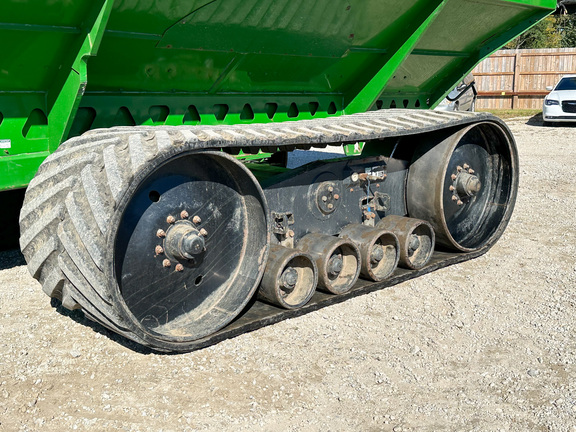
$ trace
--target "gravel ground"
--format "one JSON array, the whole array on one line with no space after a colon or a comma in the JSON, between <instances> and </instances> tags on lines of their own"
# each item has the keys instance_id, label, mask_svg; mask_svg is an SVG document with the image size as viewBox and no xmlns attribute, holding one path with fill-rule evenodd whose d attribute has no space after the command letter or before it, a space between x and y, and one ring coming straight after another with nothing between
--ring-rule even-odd
<instances>
[{"instance_id":1,"label":"gravel ground","mask_svg":"<svg viewBox=\"0 0 576 432\"><path fill-rule=\"evenodd\" d=\"M0 252L0 431L122 430L127 431L261 430L310 431L576 431L576 344L574 335L576 311L576 212L575 187L571 173L576 171L576 130L572 127L544 127L526 119L509 122L518 142L521 159L520 192L514 216L504 236L489 253L481 257L402 284L229 340L204 350L182 355L159 355L139 350L100 327L92 326L77 313L69 314L52 305L29 275L18 251Z\"/></svg>"}]
</instances>

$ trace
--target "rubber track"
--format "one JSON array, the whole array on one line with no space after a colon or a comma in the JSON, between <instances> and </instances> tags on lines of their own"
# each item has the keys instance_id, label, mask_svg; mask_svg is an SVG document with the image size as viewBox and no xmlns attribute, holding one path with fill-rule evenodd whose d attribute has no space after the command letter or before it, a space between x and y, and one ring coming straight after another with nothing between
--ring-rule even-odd
<instances>
[{"instance_id":1,"label":"rubber track","mask_svg":"<svg viewBox=\"0 0 576 432\"><path fill-rule=\"evenodd\" d=\"M131 324L124 321L112 299L111 290L115 282L107 279L105 256L111 245L107 243L108 226L122 198L132 183L137 172L150 161L161 156L191 150L221 149L234 153L242 149L247 152L303 149L423 133L449 127L487 120L502 123L488 114L445 113L430 111L388 110L325 119L279 123L224 126L141 127L94 130L66 142L44 161L28 188L20 217L21 233L20 244L30 272L41 284L46 294L61 301L67 309L82 309L89 318L122 335L141 344L158 348L141 337Z\"/></svg>"}]
</instances>

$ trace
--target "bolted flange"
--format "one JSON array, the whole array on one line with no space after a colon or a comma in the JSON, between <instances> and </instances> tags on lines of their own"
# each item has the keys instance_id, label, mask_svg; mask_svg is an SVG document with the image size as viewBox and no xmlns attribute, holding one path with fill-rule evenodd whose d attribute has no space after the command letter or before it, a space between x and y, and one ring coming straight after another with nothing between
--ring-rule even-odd
<instances>
[{"instance_id":1,"label":"bolted flange","mask_svg":"<svg viewBox=\"0 0 576 432\"><path fill-rule=\"evenodd\" d=\"M456 173L451 174L450 179L451 177L452 182L449 186L449 190L453 193L452 200L459 206L461 206L480 192L482 185L480 179L475 175L475 171L466 163L461 166L457 166Z\"/></svg>"},{"instance_id":2,"label":"bolted flange","mask_svg":"<svg viewBox=\"0 0 576 432\"><path fill-rule=\"evenodd\" d=\"M331 182L322 182L318 187L316 191L316 205L319 210L325 215L333 213L336 209L339 202L340 196L340 192L335 183Z\"/></svg>"},{"instance_id":3,"label":"bolted flange","mask_svg":"<svg viewBox=\"0 0 576 432\"><path fill-rule=\"evenodd\" d=\"M478 177L474 175L467 173L460 173L456 181L456 188L458 195L463 196L473 196L480 192L481 188L481 183Z\"/></svg>"},{"instance_id":4,"label":"bolted flange","mask_svg":"<svg viewBox=\"0 0 576 432\"><path fill-rule=\"evenodd\" d=\"M206 248L205 239L201 234L201 232L196 229L193 224L186 220L182 220L177 222L168 229L164 243L164 249L166 254L170 259L177 260L188 260L193 259L204 252Z\"/></svg>"}]
</instances>

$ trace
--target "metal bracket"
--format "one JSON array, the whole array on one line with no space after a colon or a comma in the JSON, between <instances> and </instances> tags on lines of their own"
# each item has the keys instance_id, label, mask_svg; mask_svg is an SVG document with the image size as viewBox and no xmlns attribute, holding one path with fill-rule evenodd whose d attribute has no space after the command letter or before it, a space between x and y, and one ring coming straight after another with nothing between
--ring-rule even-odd
<instances>
[{"instance_id":1,"label":"metal bracket","mask_svg":"<svg viewBox=\"0 0 576 432\"><path fill-rule=\"evenodd\" d=\"M408 58L423 35L440 13L443 8L447 4L447 0L437 1L436 7L429 14L423 13L422 16L427 18L420 23L398 47L393 50L393 55L388 58L380 70L362 88L345 106L344 113L349 114L363 112L367 111L376 101L403 62Z\"/></svg>"},{"instance_id":2,"label":"metal bracket","mask_svg":"<svg viewBox=\"0 0 576 432\"><path fill-rule=\"evenodd\" d=\"M67 136L69 132L83 96L88 82L87 71L87 58L96 55L106 28L111 12L114 0L104 0L94 12L95 15L91 24L85 31L85 35L74 59L70 65L66 75L60 78L48 96L49 103L48 125L50 132L49 152L53 152Z\"/></svg>"},{"instance_id":3,"label":"metal bracket","mask_svg":"<svg viewBox=\"0 0 576 432\"><path fill-rule=\"evenodd\" d=\"M293 213L289 213L271 212L272 217L273 221L273 234L286 235L290 232L289 226L294 224L294 218Z\"/></svg>"}]
</instances>

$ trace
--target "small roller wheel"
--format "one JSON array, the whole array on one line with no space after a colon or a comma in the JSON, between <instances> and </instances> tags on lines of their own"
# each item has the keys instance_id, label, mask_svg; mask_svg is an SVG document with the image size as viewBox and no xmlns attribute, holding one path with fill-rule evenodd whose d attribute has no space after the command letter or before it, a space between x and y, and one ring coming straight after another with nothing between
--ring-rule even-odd
<instances>
[{"instance_id":1,"label":"small roller wheel","mask_svg":"<svg viewBox=\"0 0 576 432\"><path fill-rule=\"evenodd\" d=\"M312 256L316 263L318 270L318 289L333 294L343 294L349 291L354 285L359 277L360 269L360 252L358 248L352 241L321 234L312 233L305 236L298 242L297 249L307 252Z\"/></svg>"},{"instance_id":2,"label":"small roller wheel","mask_svg":"<svg viewBox=\"0 0 576 432\"><path fill-rule=\"evenodd\" d=\"M404 268L416 270L425 266L431 258L434 251L435 239L434 231L429 223L421 220L393 215L384 218L377 223L376 228L388 230L394 233L397 237L399 241L400 249L399 265Z\"/></svg>"},{"instance_id":3,"label":"small roller wheel","mask_svg":"<svg viewBox=\"0 0 576 432\"><path fill-rule=\"evenodd\" d=\"M467 252L489 247L494 244L503 232L511 216L515 201L518 182L518 159L516 147L511 134L501 126L491 122L482 122L467 127L436 142L432 140L421 145L417 150L409 170L407 184L407 203L409 216L431 222L435 231L438 243L448 248Z\"/></svg>"},{"instance_id":4,"label":"small roller wheel","mask_svg":"<svg viewBox=\"0 0 576 432\"><path fill-rule=\"evenodd\" d=\"M305 305L311 298L315 291L318 279L318 274L316 265L311 256L300 251L288 248L278 245L271 245L267 266L263 276L258 295L259 299L263 300L286 309L296 309Z\"/></svg>"},{"instance_id":5,"label":"small roller wheel","mask_svg":"<svg viewBox=\"0 0 576 432\"><path fill-rule=\"evenodd\" d=\"M345 238L352 240L359 248L361 256L361 276L366 279L374 281L380 281L384 280L390 276L396 268L400 257L400 248L399 241L396 235L388 230L369 227L359 224L351 224L343 228L339 236Z\"/></svg>"}]
</instances>

